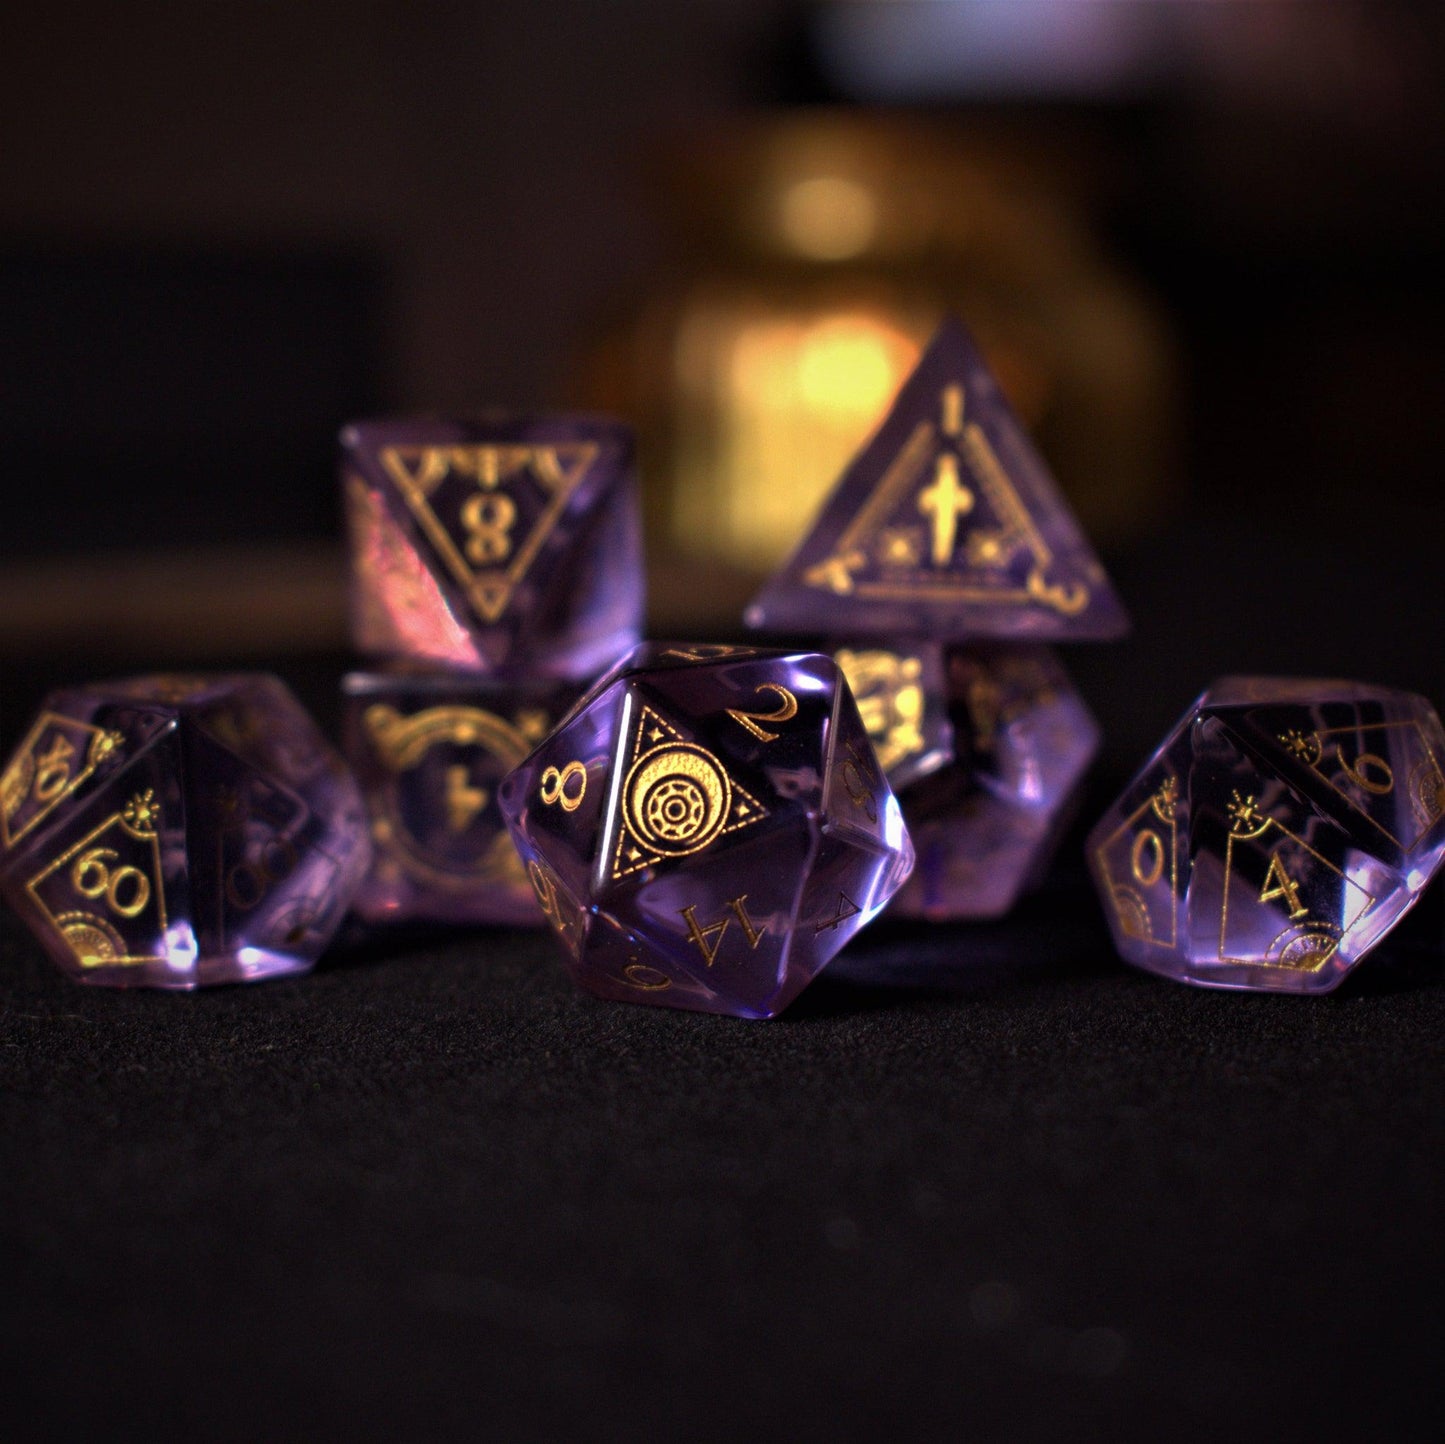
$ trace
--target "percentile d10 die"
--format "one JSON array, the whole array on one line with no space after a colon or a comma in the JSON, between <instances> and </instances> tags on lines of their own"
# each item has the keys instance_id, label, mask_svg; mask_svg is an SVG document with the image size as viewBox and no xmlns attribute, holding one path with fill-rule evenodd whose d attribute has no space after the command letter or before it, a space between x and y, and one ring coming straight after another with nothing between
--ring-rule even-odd
<instances>
[{"instance_id":1,"label":"percentile d10 die","mask_svg":"<svg viewBox=\"0 0 1445 1444\"><path fill-rule=\"evenodd\" d=\"M63 972L86 983L178 989L279 976L308 970L334 934L366 867L369 849L361 797L352 775L290 692L277 679L257 673L204 677L149 676L51 693L0 779L0 890Z\"/></svg>"}]
</instances>

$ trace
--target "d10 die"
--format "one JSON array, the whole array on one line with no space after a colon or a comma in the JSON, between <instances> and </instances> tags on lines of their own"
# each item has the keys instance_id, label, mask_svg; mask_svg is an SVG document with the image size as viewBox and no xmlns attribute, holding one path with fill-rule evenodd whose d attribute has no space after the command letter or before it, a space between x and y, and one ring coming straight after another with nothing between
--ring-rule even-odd
<instances>
[{"instance_id":1,"label":"d10 die","mask_svg":"<svg viewBox=\"0 0 1445 1444\"><path fill-rule=\"evenodd\" d=\"M529 418L499 416L470 421L391 420L351 424L341 432L342 476L351 540L353 639L364 654L488 672L523 664L530 673L578 679L593 677L631 647L640 635L643 591L632 435L628 427L599 417Z\"/></svg>"},{"instance_id":2,"label":"d10 die","mask_svg":"<svg viewBox=\"0 0 1445 1444\"><path fill-rule=\"evenodd\" d=\"M329 942L366 867L369 850L361 798L354 779L292 694L273 676L240 674L197 678L150 676L52 693L0 778L0 891L64 972L88 983L184 989L306 971Z\"/></svg>"},{"instance_id":3,"label":"d10 die","mask_svg":"<svg viewBox=\"0 0 1445 1444\"><path fill-rule=\"evenodd\" d=\"M1336 986L1417 899L1445 857L1445 738L1434 710L1417 695L1345 681L1230 677L1203 693L1089 836L1088 858L1117 946L1128 962L1182 981L1226 988L1322 993Z\"/></svg>"},{"instance_id":4,"label":"d10 die","mask_svg":"<svg viewBox=\"0 0 1445 1444\"><path fill-rule=\"evenodd\" d=\"M902 642L836 648L834 653L854 692L871 740L898 794L917 854L915 870L890 907L890 914L939 920L996 917L1010 910L1023 892L1039 881L1073 812L1080 784L1099 744L1098 728L1052 651L1042 646L1005 645L946 648L939 644Z\"/></svg>"},{"instance_id":5,"label":"d10 die","mask_svg":"<svg viewBox=\"0 0 1445 1444\"><path fill-rule=\"evenodd\" d=\"M458 674L355 673L345 678L345 750L364 792L373 840L373 863L352 907L367 922L409 920L542 925L545 920L498 808L496 795L503 778L532 751L580 694L580 687L565 683L495 681Z\"/></svg>"},{"instance_id":6,"label":"d10 die","mask_svg":"<svg viewBox=\"0 0 1445 1444\"><path fill-rule=\"evenodd\" d=\"M826 655L658 643L639 648L585 697L550 737L502 784L501 805L542 906L562 942L577 981L600 996L758 1018L779 1013L859 928L869 921L900 886L912 864L912 848L896 801L879 766L841 672Z\"/></svg>"}]
</instances>

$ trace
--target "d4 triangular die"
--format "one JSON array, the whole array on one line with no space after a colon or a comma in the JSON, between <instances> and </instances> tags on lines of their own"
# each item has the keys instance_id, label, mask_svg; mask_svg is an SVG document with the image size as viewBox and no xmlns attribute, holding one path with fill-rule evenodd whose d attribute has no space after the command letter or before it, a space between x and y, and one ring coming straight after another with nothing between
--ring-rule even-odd
<instances>
[{"instance_id":1,"label":"d4 triangular die","mask_svg":"<svg viewBox=\"0 0 1445 1444\"><path fill-rule=\"evenodd\" d=\"M747 609L748 625L764 630L858 636L926 635L940 638L1013 637L1047 640L1112 638L1128 631L1128 617L1086 538L970 336L956 320L946 319L875 434L845 471L805 540Z\"/></svg>"}]
</instances>

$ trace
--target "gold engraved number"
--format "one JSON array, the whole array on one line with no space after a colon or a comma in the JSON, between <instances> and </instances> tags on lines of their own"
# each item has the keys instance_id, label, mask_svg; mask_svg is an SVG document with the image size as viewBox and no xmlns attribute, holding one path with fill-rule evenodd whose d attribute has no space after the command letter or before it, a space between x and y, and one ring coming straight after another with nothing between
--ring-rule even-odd
<instances>
[{"instance_id":1,"label":"gold engraved number","mask_svg":"<svg viewBox=\"0 0 1445 1444\"><path fill-rule=\"evenodd\" d=\"M696 920L696 905L690 905L680 910L680 914L688 926L689 940L698 946L704 957L708 968L712 967L731 919L726 917L719 922L703 927ZM746 910L746 893L728 902L727 906L742 928L751 948L755 950L766 931L766 923L761 929L754 925Z\"/></svg>"},{"instance_id":2,"label":"gold engraved number","mask_svg":"<svg viewBox=\"0 0 1445 1444\"><path fill-rule=\"evenodd\" d=\"M543 771L539 789L540 800L545 805L560 805L566 813L574 812L581 804L585 795L587 783L586 769L580 761L573 760L560 769L552 765Z\"/></svg>"},{"instance_id":3,"label":"gold engraved number","mask_svg":"<svg viewBox=\"0 0 1445 1444\"><path fill-rule=\"evenodd\" d=\"M777 710L770 712L753 712L740 709L727 709L727 714L763 742L770 742L777 739L777 733L771 732L760 724L785 722L796 716L798 709L797 697L791 690L779 684L763 683L754 690L759 693L772 692L781 700Z\"/></svg>"},{"instance_id":4,"label":"gold engraved number","mask_svg":"<svg viewBox=\"0 0 1445 1444\"><path fill-rule=\"evenodd\" d=\"M1133 877L1143 886L1150 887L1157 883L1162 874L1165 860L1165 850L1162 840L1157 833L1151 830L1145 830L1136 836L1130 855L1130 867Z\"/></svg>"},{"instance_id":5,"label":"gold engraved number","mask_svg":"<svg viewBox=\"0 0 1445 1444\"><path fill-rule=\"evenodd\" d=\"M660 971L634 959L623 970L623 980L631 986L643 991L664 991L672 987L671 979Z\"/></svg>"},{"instance_id":6,"label":"gold engraved number","mask_svg":"<svg viewBox=\"0 0 1445 1444\"><path fill-rule=\"evenodd\" d=\"M77 892L88 898L104 897L111 911L122 917L133 918L140 914L148 903L151 892L150 882L140 870L132 866L125 866L112 871L110 866L119 856L113 849L95 847L82 854L71 870L70 881ZM122 900L123 889L129 889L129 899Z\"/></svg>"},{"instance_id":7,"label":"gold engraved number","mask_svg":"<svg viewBox=\"0 0 1445 1444\"><path fill-rule=\"evenodd\" d=\"M516 520L517 508L512 499L503 493L479 492L470 497L461 509L461 522L468 535L465 547L467 557L474 565L505 560L511 552L511 529Z\"/></svg>"},{"instance_id":8,"label":"gold engraved number","mask_svg":"<svg viewBox=\"0 0 1445 1444\"><path fill-rule=\"evenodd\" d=\"M62 793L69 784L71 775L70 762L74 755L75 748L63 737L57 737L48 752L37 760L37 770L31 793L36 801L43 803L51 802Z\"/></svg>"},{"instance_id":9,"label":"gold engraved number","mask_svg":"<svg viewBox=\"0 0 1445 1444\"><path fill-rule=\"evenodd\" d=\"M870 822L876 822L878 818L876 801L867 779L875 774L869 759L860 752L856 741L851 740L846 744L850 756L843 764L841 775L845 787L851 800L862 810Z\"/></svg>"},{"instance_id":10,"label":"gold engraved number","mask_svg":"<svg viewBox=\"0 0 1445 1444\"><path fill-rule=\"evenodd\" d=\"M560 933L565 931L566 926L557 895L556 883L546 869L533 858L527 862L527 870L535 895L544 915L552 926Z\"/></svg>"},{"instance_id":11,"label":"gold engraved number","mask_svg":"<svg viewBox=\"0 0 1445 1444\"><path fill-rule=\"evenodd\" d=\"M445 795L449 829L455 833L463 832L479 812L486 806L489 796L486 790L471 785L470 773L465 764L456 764L448 767L446 772Z\"/></svg>"},{"instance_id":12,"label":"gold engraved number","mask_svg":"<svg viewBox=\"0 0 1445 1444\"><path fill-rule=\"evenodd\" d=\"M1394 775L1388 763L1376 754L1361 753L1352 764L1346 759L1343 748L1337 748L1337 756L1344 770L1351 780L1367 792L1378 797L1392 792L1394 785Z\"/></svg>"},{"instance_id":13,"label":"gold engraved number","mask_svg":"<svg viewBox=\"0 0 1445 1444\"><path fill-rule=\"evenodd\" d=\"M1278 855L1272 857L1262 890L1259 896L1260 902L1269 902L1277 898L1284 898L1290 907L1290 917L1293 922L1307 915L1309 908L1300 902L1298 884L1288 875Z\"/></svg>"},{"instance_id":14,"label":"gold engraved number","mask_svg":"<svg viewBox=\"0 0 1445 1444\"><path fill-rule=\"evenodd\" d=\"M294 845L285 838L273 837L264 844L257 861L244 860L231 868L226 876L226 896L233 906L247 912L257 906L273 884L282 880L294 870L298 859Z\"/></svg>"}]
</instances>

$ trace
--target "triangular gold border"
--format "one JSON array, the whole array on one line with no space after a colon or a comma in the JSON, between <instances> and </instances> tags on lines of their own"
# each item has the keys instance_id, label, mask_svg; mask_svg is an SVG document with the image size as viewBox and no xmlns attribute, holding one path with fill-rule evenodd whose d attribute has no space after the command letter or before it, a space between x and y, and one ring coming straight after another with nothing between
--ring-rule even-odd
<instances>
[{"instance_id":1,"label":"triangular gold border","mask_svg":"<svg viewBox=\"0 0 1445 1444\"><path fill-rule=\"evenodd\" d=\"M622 765L624 775L629 775L638 760L653 751L661 750L668 740L703 754L728 783L727 812L722 826L697 852L709 847L721 837L752 825L768 816L768 810L730 775L716 755L699 746L650 707L642 705L628 754ZM619 821L617 841L613 854L611 877L616 881L660 862L676 860L679 855L662 853L633 831L629 818L627 798L619 800Z\"/></svg>"},{"instance_id":2,"label":"triangular gold border","mask_svg":"<svg viewBox=\"0 0 1445 1444\"><path fill-rule=\"evenodd\" d=\"M378 457L415 518L481 620L488 625L497 622L568 503L597 458L600 448L594 441L543 445L492 444L382 447ZM454 469L494 478L487 490L495 490L529 463L539 484L551 492L550 499L520 547L515 549L506 568L474 571L431 507L430 495ZM407 467L408 460L417 462L414 472Z\"/></svg>"}]
</instances>

